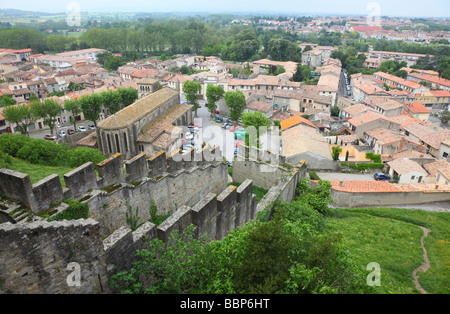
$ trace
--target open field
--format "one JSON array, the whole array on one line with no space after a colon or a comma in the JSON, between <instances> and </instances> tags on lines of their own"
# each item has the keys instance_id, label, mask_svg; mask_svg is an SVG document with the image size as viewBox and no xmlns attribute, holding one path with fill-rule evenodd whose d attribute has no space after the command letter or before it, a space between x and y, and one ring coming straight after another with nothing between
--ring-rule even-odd
<instances>
[{"instance_id":1,"label":"open field","mask_svg":"<svg viewBox=\"0 0 450 314\"><path fill-rule=\"evenodd\" d=\"M450 294L450 231L448 227L450 222L450 213L406 209L388 208L368 208L366 209L330 209L331 214L327 219L327 230L331 232L341 232L345 243L353 260L365 271L368 264L374 261L380 265L381 273L381 286L374 287L376 293L387 294L391 293L398 294L420 293L414 283L412 272L424 263L424 251L421 246L421 238L424 234L421 226L432 230L424 239L424 244L430 263L430 268L425 273L418 270L419 282L420 286L429 294ZM369 276L371 270L366 272Z\"/></svg>"}]
</instances>

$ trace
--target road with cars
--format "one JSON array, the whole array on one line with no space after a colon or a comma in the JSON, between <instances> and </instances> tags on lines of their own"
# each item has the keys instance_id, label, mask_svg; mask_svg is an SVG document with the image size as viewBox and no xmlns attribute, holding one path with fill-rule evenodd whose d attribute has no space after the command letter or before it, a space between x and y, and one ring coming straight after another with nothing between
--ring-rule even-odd
<instances>
[{"instance_id":1,"label":"road with cars","mask_svg":"<svg viewBox=\"0 0 450 314\"><path fill-rule=\"evenodd\" d=\"M94 126L93 122L85 120L86 121L79 121L76 123L77 129L74 128L73 124L67 123L60 125L56 125L56 132L52 135L59 139L64 139L64 136L69 135L80 132L85 132L89 131ZM31 138L46 139L46 135L51 135L50 129L47 127L44 129L33 130L29 131ZM93 126L90 129L89 126L89 125Z\"/></svg>"}]
</instances>

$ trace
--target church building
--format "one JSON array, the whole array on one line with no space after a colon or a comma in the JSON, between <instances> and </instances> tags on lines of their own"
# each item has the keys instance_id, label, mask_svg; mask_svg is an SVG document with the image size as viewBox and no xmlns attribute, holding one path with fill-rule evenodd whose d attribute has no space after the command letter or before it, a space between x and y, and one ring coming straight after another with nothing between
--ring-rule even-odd
<instances>
[{"instance_id":1,"label":"church building","mask_svg":"<svg viewBox=\"0 0 450 314\"><path fill-rule=\"evenodd\" d=\"M97 126L97 148L107 157L117 153L122 153L125 159L130 159L143 152L150 156L162 150L172 152L181 147L181 140L183 133L181 126L188 126L192 121L192 106L180 104L179 91L166 87L158 90L159 82L152 80L145 80L138 81L138 92L139 98L137 101L105 119L99 122Z\"/></svg>"}]
</instances>

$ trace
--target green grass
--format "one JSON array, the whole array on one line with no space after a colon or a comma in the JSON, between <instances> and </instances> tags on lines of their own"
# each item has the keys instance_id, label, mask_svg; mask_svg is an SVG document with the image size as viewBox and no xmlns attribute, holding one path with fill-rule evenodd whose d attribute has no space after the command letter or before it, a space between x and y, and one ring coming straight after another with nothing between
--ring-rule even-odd
<instances>
[{"instance_id":1,"label":"green grass","mask_svg":"<svg viewBox=\"0 0 450 314\"><path fill-rule=\"evenodd\" d=\"M67 167L57 167L37 165L15 158L14 157L12 163L8 165L8 168L12 170L27 174L30 176L31 183L33 184L53 174L57 174L59 177L61 182L62 188L65 188L64 175L74 169L73 168Z\"/></svg>"},{"instance_id":2,"label":"green grass","mask_svg":"<svg viewBox=\"0 0 450 314\"><path fill-rule=\"evenodd\" d=\"M424 262L423 253L420 243L423 232L418 226L423 226L433 230L425 240L425 245L430 261L431 267L426 273L418 272L420 285L430 294L450 294L450 231L448 227L450 220L450 213L421 211L417 210L388 208L368 208L366 209L330 209L330 215L327 219L327 231L334 232L341 232L345 243L350 255L363 271L370 272L365 269L368 263L377 262L381 269L381 286L374 288L376 293L392 293L399 294L418 293L413 282L412 272Z\"/></svg>"},{"instance_id":3,"label":"green grass","mask_svg":"<svg viewBox=\"0 0 450 314\"><path fill-rule=\"evenodd\" d=\"M252 190L253 194L255 194L256 198L256 203L258 203L267 193L269 191L264 189L253 185L253 189ZM229 185L233 185L234 186L239 187L240 183L235 182L231 182L227 184Z\"/></svg>"}]
</instances>

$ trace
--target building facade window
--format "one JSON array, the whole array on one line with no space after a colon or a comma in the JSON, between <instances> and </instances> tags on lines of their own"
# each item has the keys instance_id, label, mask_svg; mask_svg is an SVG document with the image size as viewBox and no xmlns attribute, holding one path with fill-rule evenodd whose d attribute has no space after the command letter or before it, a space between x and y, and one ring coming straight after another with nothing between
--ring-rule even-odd
<instances>
[{"instance_id":1,"label":"building facade window","mask_svg":"<svg viewBox=\"0 0 450 314\"><path fill-rule=\"evenodd\" d=\"M128 150L128 146L126 132L123 133L124 142L124 146L126 153Z\"/></svg>"},{"instance_id":2,"label":"building facade window","mask_svg":"<svg viewBox=\"0 0 450 314\"><path fill-rule=\"evenodd\" d=\"M112 153L112 149L111 145L110 136L111 135L107 134L108 149L108 150L110 154Z\"/></svg>"},{"instance_id":3,"label":"building facade window","mask_svg":"<svg viewBox=\"0 0 450 314\"><path fill-rule=\"evenodd\" d=\"M119 138L117 134L115 134L116 145L117 151L118 152L120 153L120 147Z\"/></svg>"}]
</instances>

